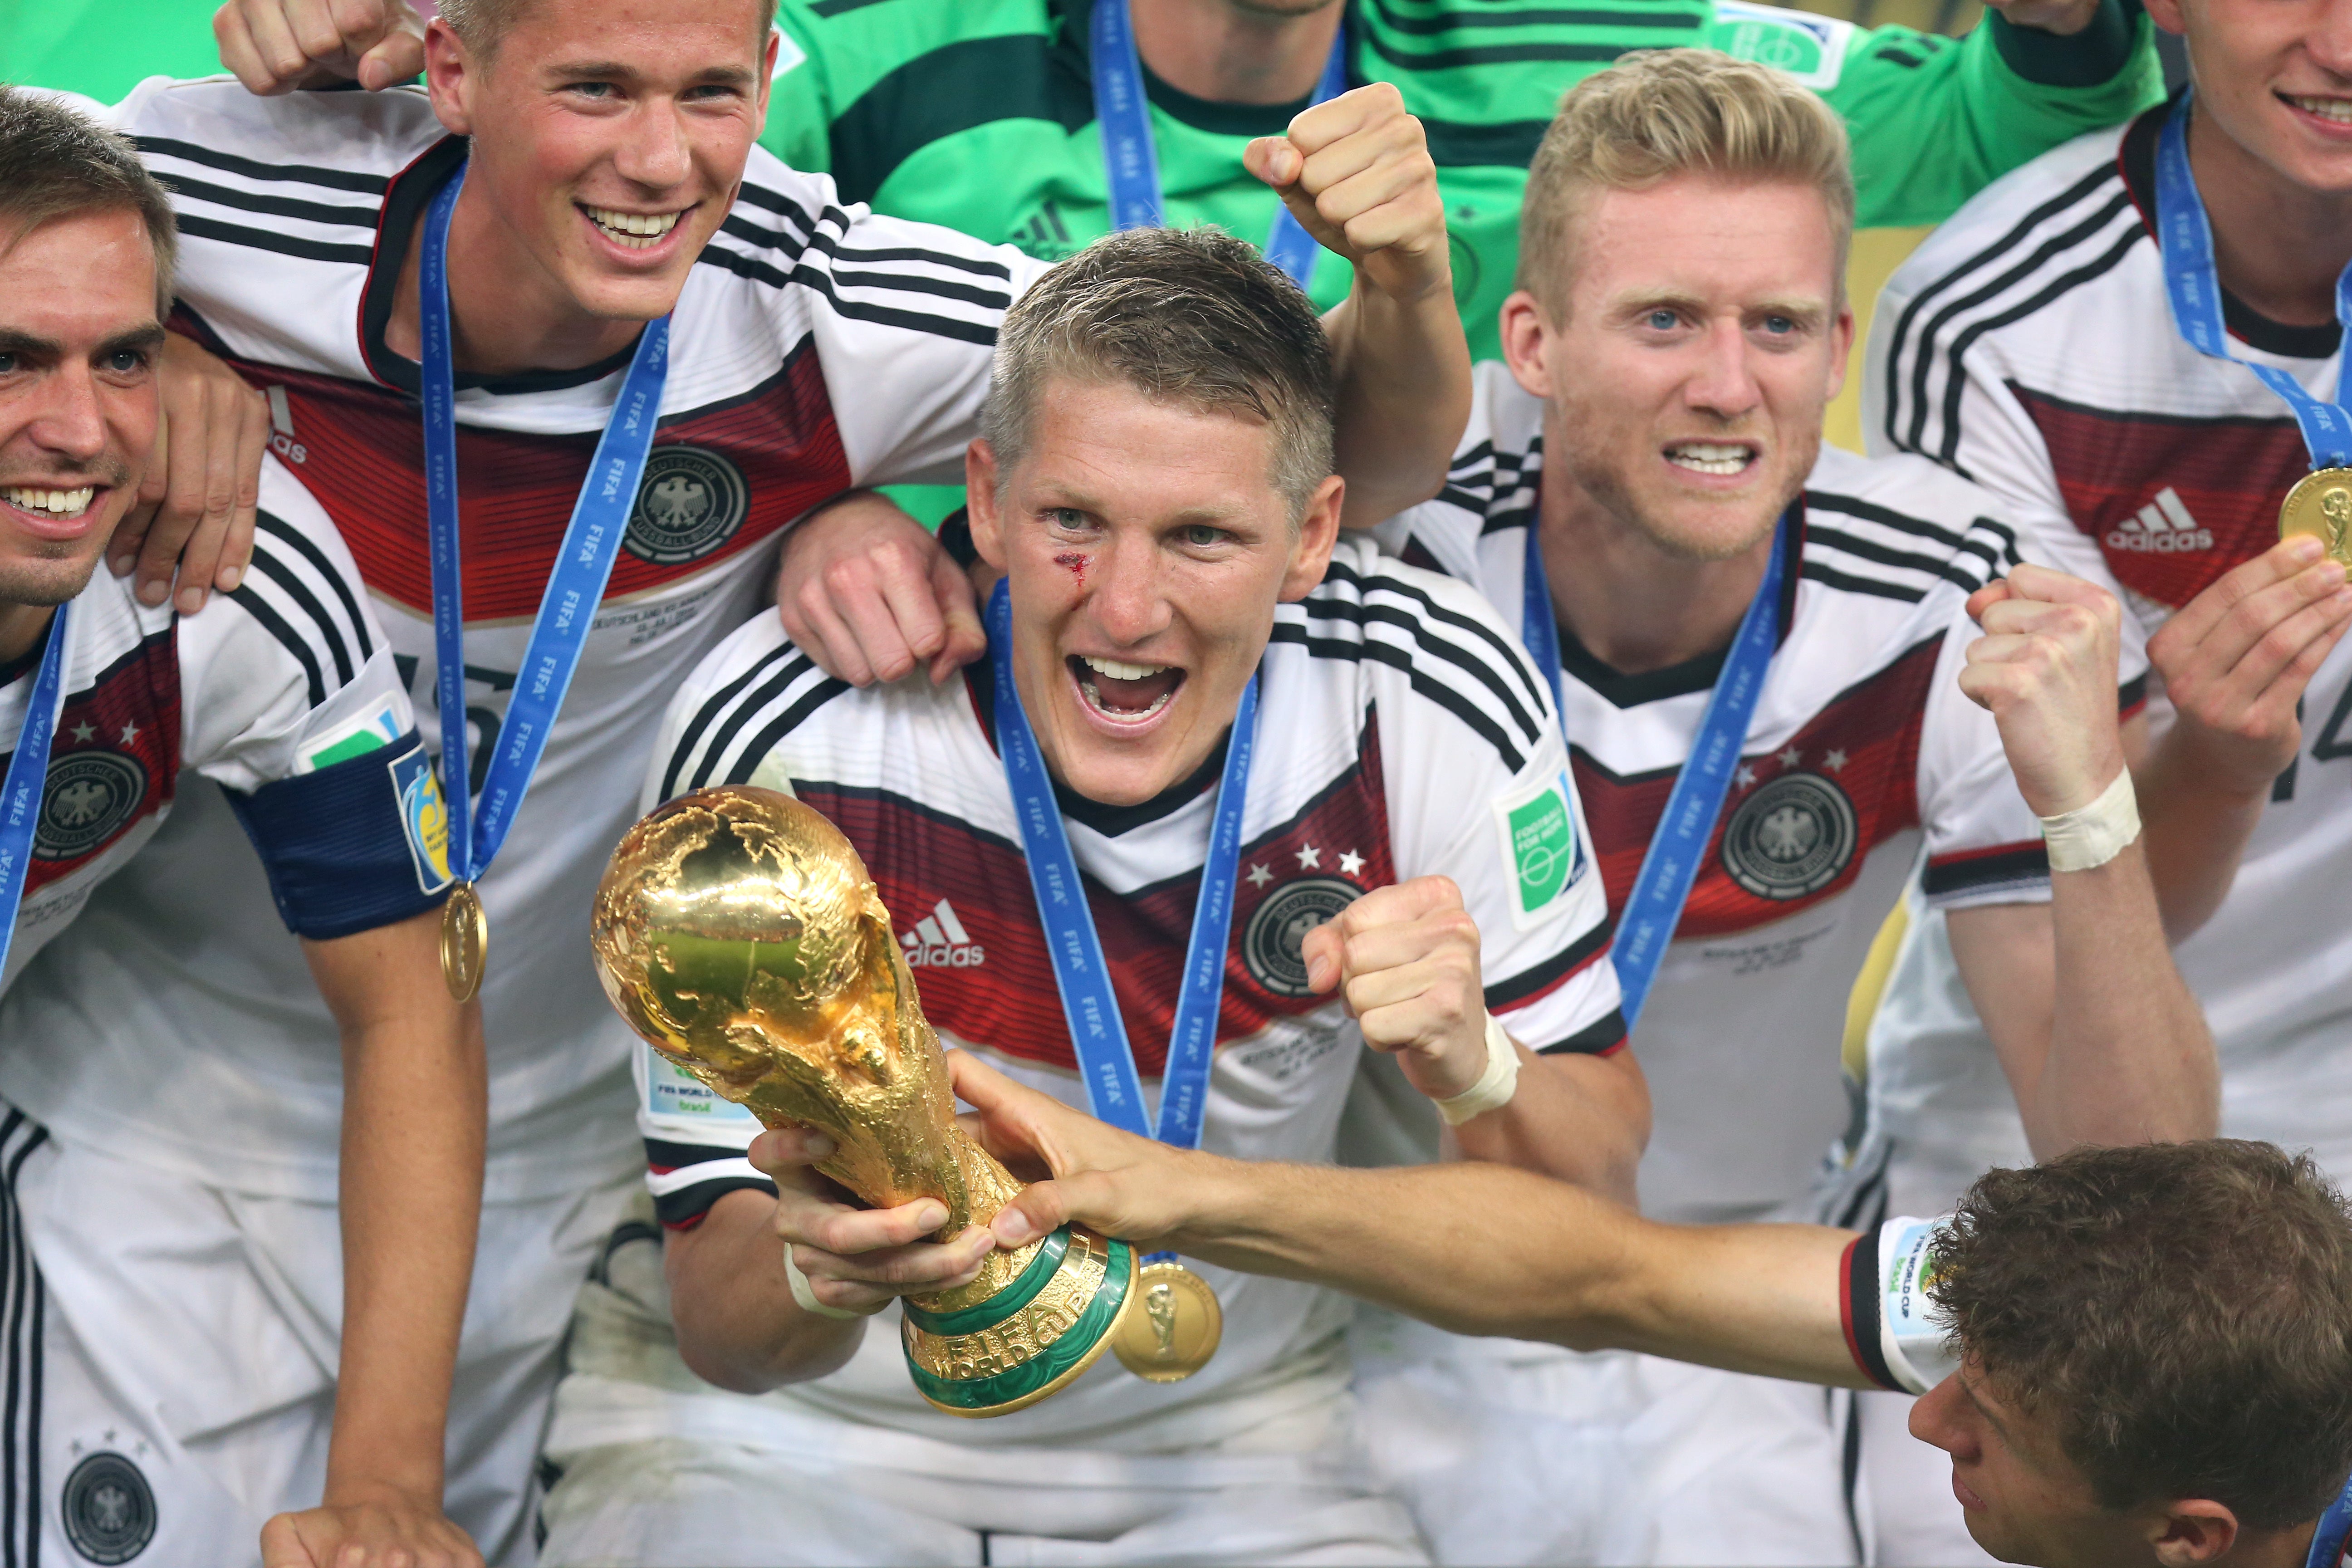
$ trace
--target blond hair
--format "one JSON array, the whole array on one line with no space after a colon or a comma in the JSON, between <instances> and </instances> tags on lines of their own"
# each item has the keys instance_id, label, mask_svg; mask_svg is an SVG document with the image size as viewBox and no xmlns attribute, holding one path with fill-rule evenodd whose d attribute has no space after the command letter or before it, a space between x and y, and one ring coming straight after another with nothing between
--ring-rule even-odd
<instances>
[{"instance_id":1,"label":"blond hair","mask_svg":"<svg viewBox=\"0 0 2352 1568\"><path fill-rule=\"evenodd\" d=\"M1712 50L1681 47L1631 52L1567 92L1530 164L1521 211L1517 286L1531 292L1555 318L1565 315L1566 261L1574 258L1574 226L1593 190L1642 190L1680 174L1704 173L1745 183L1782 183L1817 187L1829 211L1837 265L1837 300L1843 303L1843 274L1853 226L1854 198L1846 132L1835 113L1814 94L1781 72Z\"/></svg>"}]
</instances>

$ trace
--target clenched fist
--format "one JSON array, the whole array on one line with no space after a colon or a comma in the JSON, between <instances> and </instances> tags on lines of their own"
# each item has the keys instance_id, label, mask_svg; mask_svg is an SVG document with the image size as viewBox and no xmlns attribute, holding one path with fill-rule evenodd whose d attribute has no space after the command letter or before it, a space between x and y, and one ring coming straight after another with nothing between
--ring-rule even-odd
<instances>
[{"instance_id":1,"label":"clenched fist","mask_svg":"<svg viewBox=\"0 0 2352 1568\"><path fill-rule=\"evenodd\" d=\"M1286 136L1256 138L1244 151L1244 166L1275 189L1306 231L1327 248L1348 258L1367 284L1399 301L1451 296L1450 256L1434 167L1421 123L1404 110L1402 95L1393 85L1376 81L1312 107L1293 119Z\"/></svg>"},{"instance_id":2,"label":"clenched fist","mask_svg":"<svg viewBox=\"0 0 2352 1568\"><path fill-rule=\"evenodd\" d=\"M1487 1060L1479 930L1452 879L1433 875L1376 889L1307 935L1302 949L1311 989L1319 994L1337 990L1371 1048L1396 1055L1407 1079L1432 1100L1449 1100L1468 1090L1480 1078Z\"/></svg>"}]
</instances>

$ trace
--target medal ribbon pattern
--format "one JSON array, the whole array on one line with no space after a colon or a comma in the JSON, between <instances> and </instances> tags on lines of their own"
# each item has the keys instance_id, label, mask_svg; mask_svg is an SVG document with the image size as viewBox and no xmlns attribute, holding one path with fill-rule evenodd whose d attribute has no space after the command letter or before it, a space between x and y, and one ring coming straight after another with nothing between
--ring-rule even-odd
<instances>
[{"instance_id":1,"label":"medal ribbon pattern","mask_svg":"<svg viewBox=\"0 0 2352 1568\"><path fill-rule=\"evenodd\" d=\"M57 606L47 635L47 643L4 783L0 781L0 977L4 977L38 825L52 744L63 698L63 672L69 638L68 627L72 604Z\"/></svg>"},{"instance_id":2,"label":"medal ribbon pattern","mask_svg":"<svg viewBox=\"0 0 2352 1568\"><path fill-rule=\"evenodd\" d=\"M1181 1148L1199 1147L1221 1001L1240 856L1242 819L1256 732L1259 680L1255 673L1244 689L1230 734L1169 1048L1156 1128L1146 1120L1139 1072L1051 781L1023 707L1013 672L1009 585L1000 582L989 604L988 624L998 744L1019 826L1034 897L1091 1112L1106 1123Z\"/></svg>"},{"instance_id":3,"label":"medal ribbon pattern","mask_svg":"<svg viewBox=\"0 0 2352 1568\"><path fill-rule=\"evenodd\" d=\"M1744 616L1710 697L1691 752L1675 781L1618 921L1611 954L1622 992L1622 1017L1631 1035L1688 898L1720 814L1780 634L1780 611L1787 547L1800 502L1792 505L1777 525L1763 579ZM1540 551L1539 524L1530 520L1525 564L1522 641L1551 686L1557 713L1560 712L1561 665L1557 619Z\"/></svg>"},{"instance_id":4,"label":"medal ribbon pattern","mask_svg":"<svg viewBox=\"0 0 2352 1568\"><path fill-rule=\"evenodd\" d=\"M1113 229L1160 226L1164 225L1162 194L1140 65L1133 37L1130 0L1095 0L1090 21L1090 58L1095 110L1103 149ZM1276 214L1262 252L1304 289L1312 274L1320 247L1277 196ZM1346 90L1344 22L1310 101L1318 105Z\"/></svg>"},{"instance_id":5,"label":"medal ribbon pattern","mask_svg":"<svg viewBox=\"0 0 2352 1568\"><path fill-rule=\"evenodd\" d=\"M451 870L460 883L471 884L488 868L520 809L574 673L620 546L655 435L668 363L669 316L646 325L580 492L548 581L482 789L478 817L473 814L467 756L453 353L446 274L447 231L467 170L461 164L434 198L428 212L421 261L422 400L442 768L448 816Z\"/></svg>"}]
</instances>

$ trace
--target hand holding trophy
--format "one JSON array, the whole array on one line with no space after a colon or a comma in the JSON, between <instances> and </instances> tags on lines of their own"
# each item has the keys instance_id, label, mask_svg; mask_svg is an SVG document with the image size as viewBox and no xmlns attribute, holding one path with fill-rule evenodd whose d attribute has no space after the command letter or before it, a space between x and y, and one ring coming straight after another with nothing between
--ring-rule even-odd
<instances>
[{"instance_id":1,"label":"hand holding trophy","mask_svg":"<svg viewBox=\"0 0 2352 1568\"><path fill-rule=\"evenodd\" d=\"M666 804L635 825L614 850L594 901L591 937L600 978L618 1011L646 1041L721 1097L749 1108L764 1125L813 1127L834 1139L837 1152L816 1168L871 1205L888 1207L929 1195L948 1207L941 1240L991 1219L1023 1185L956 1125L945 1055L929 1023L877 892L855 848L824 816L784 794L746 786L698 790ZM904 1300L904 1352L918 1391L954 1415L985 1417L1026 1407L1076 1380L1108 1347L1136 1297L1136 1258L1127 1243L1067 1226L1016 1251L992 1253L970 1284Z\"/></svg>"}]
</instances>

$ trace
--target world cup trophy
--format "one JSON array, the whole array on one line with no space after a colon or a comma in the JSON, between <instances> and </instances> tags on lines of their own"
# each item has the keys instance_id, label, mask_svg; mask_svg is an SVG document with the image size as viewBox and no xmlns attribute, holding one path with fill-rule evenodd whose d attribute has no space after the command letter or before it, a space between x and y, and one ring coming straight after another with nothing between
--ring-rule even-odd
<instances>
[{"instance_id":1,"label":"world cup trophy","mask_svg":"<svg viewBox=\"0 0 2352 1568\"><path fill-rule=\"evenodd\" d=\"M591 936L600 978L617 1010L651 1046L724 1099L745 1106L767 1127L813 1127L833 1139L836 1152L815 1168L877 1208L932 1196L948 1207L940 1241L989 1221L1023 1186L956 1124L945 1054L925 1016L882 901L856 849L827 818L787 795L757 787L699 790L670 801L635 825L614 852L594 900ZM1078 1377L1103 1353L1136 1297L1137 1259L1127 1243L1068 1225L1015 1252L992 1251L970 1284L903 1300L903 1349L916 1388L937 1407L965 1417L1003 1415L1042 1400Z\"/></svg>"}]
</instances>

